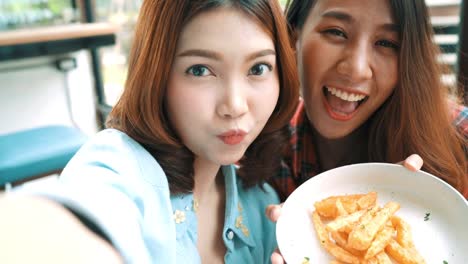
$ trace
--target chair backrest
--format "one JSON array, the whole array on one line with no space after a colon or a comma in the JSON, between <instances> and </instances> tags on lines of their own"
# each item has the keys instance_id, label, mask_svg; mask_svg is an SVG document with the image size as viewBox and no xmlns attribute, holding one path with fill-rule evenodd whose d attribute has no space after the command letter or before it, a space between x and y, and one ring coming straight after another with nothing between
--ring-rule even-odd
<instances>
[{"instance_id":1,"label":"chair backrest","mask_svg":"<svg viewBox=\"0 0 468 264\"><path fill-rule=\"evenodd\" d=\"M78 129L74 127L59 125L46 126L0 135L0 185L20 183L57 172L61 171L72 157L85 142L88 137Z\"/></svg>"}]
</instances>

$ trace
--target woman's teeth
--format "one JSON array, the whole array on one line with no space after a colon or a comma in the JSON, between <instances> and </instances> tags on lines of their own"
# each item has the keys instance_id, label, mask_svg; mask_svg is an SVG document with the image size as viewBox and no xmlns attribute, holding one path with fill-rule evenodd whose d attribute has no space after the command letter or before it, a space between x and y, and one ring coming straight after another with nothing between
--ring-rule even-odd
<instances>
[{"instance_id":1,"label":"woman's teeth","mask_svg":"<svg viewBox=\"0 0 468 264\"><path fill-rule=\"evenodd\" d=\"M327 91L333 95L343 100L353 102L362 100L367 97L365 95L349 93L345 91L339 90L335 88L331 87L326 87Z\"/></svg>"}]
</instances>

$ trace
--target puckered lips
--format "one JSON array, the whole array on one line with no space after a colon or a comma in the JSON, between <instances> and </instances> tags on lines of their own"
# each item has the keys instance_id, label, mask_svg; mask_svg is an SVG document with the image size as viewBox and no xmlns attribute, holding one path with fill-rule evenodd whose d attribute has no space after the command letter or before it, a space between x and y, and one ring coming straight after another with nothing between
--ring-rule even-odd
<instances>
[{"instance_id":1,"label":"puckered lips","mask_svg":"<svg viewBox=\"0 0 468 264\"><path fill-rule=\"evenodd\" d=\"M226 144L229 145L236 145L242 142L247 134L245 131L236 129L231 129L233 130L230 130L218 135L217 137Z\"/></svg>"},{"instance_id":2,"label":"puckered lips","mask_svg":"<svg viewBox=\"0 0 468 264\"><path fill-rule=\"evenodd\" d=\"M366 101L368 97L366 94L359 92L346 90L330 86L323 86L324 100L324 105L326 110L332 119L340 121L347 121L353 118L361 104Z\"/></svg>"}]
</instances>

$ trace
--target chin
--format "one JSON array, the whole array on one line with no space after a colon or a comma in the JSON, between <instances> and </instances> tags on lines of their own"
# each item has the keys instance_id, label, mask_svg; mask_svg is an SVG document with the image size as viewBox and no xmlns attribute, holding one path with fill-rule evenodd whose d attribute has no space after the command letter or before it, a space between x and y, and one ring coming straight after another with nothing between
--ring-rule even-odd
<instances>
[{"instance_id":1,"label":"chin","mask_svg":"<svg viewBox=\"0 0 468 264\"><path fill-rule=\"evenodd\" d=\"M343 138L351 134L355 129L344 129L341 127L334 126L325 128L326 127L315 126L318 133L324 138L332 140L337 139Z\"/></svg>"},{"instance_id":2,"label":"chin","mask_svg":"<svg viewBox=\"0 0 468 264\"><path fill-rule=\"evenodd\" d=\"M338 134L334 133L332 134L326 134L324 135L322 134L323 137L330 140L335 140L343 138L350 134L351 133Z\"/></svg>"},{"instance_id":3,"label":"chin","mask_svg":"<svg viewBox=\"0 0 468 264\"><path fill-rule=\"evenodd\" d=\"M238 161L242 159L243 155L227 155L223 157L218 157L216 161L217 164L223 165L223 166L237 163Z\"/></svg>"}]
</instances>

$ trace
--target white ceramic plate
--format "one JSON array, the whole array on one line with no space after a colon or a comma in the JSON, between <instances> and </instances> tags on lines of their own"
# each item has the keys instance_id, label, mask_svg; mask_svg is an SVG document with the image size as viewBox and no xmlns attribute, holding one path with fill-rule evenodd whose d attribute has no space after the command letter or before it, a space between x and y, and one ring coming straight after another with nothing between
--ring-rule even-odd
<instances>
[{"instance_id":1,"label":"white ceramic plate","mask_svg":"<svg viewBox=\"0 0 468 264\"><path fill-rule=\"evenodd\" d=\"M340 195L378 191L377 203L382 206L389 201L400 202L401 208L395 213L411 225L415 246L428 263L441 264L445 261L449 264L457 264L468 263L468 204L461 194L444 182L432 175L421 171L417 172L412 172L399 165L379 163L365 163L346 166L327 171L314 177L307 181L294 191L284 203L281 216L278 220L276 229L279 248L283 256L288 264L302 263L305 257L310 258L310 263L327 264L333 259L319 243L310 216L314 208L313 203L333 195ZM425 214L429 214L426 221Z\"/></svg>"}]
</instances>

